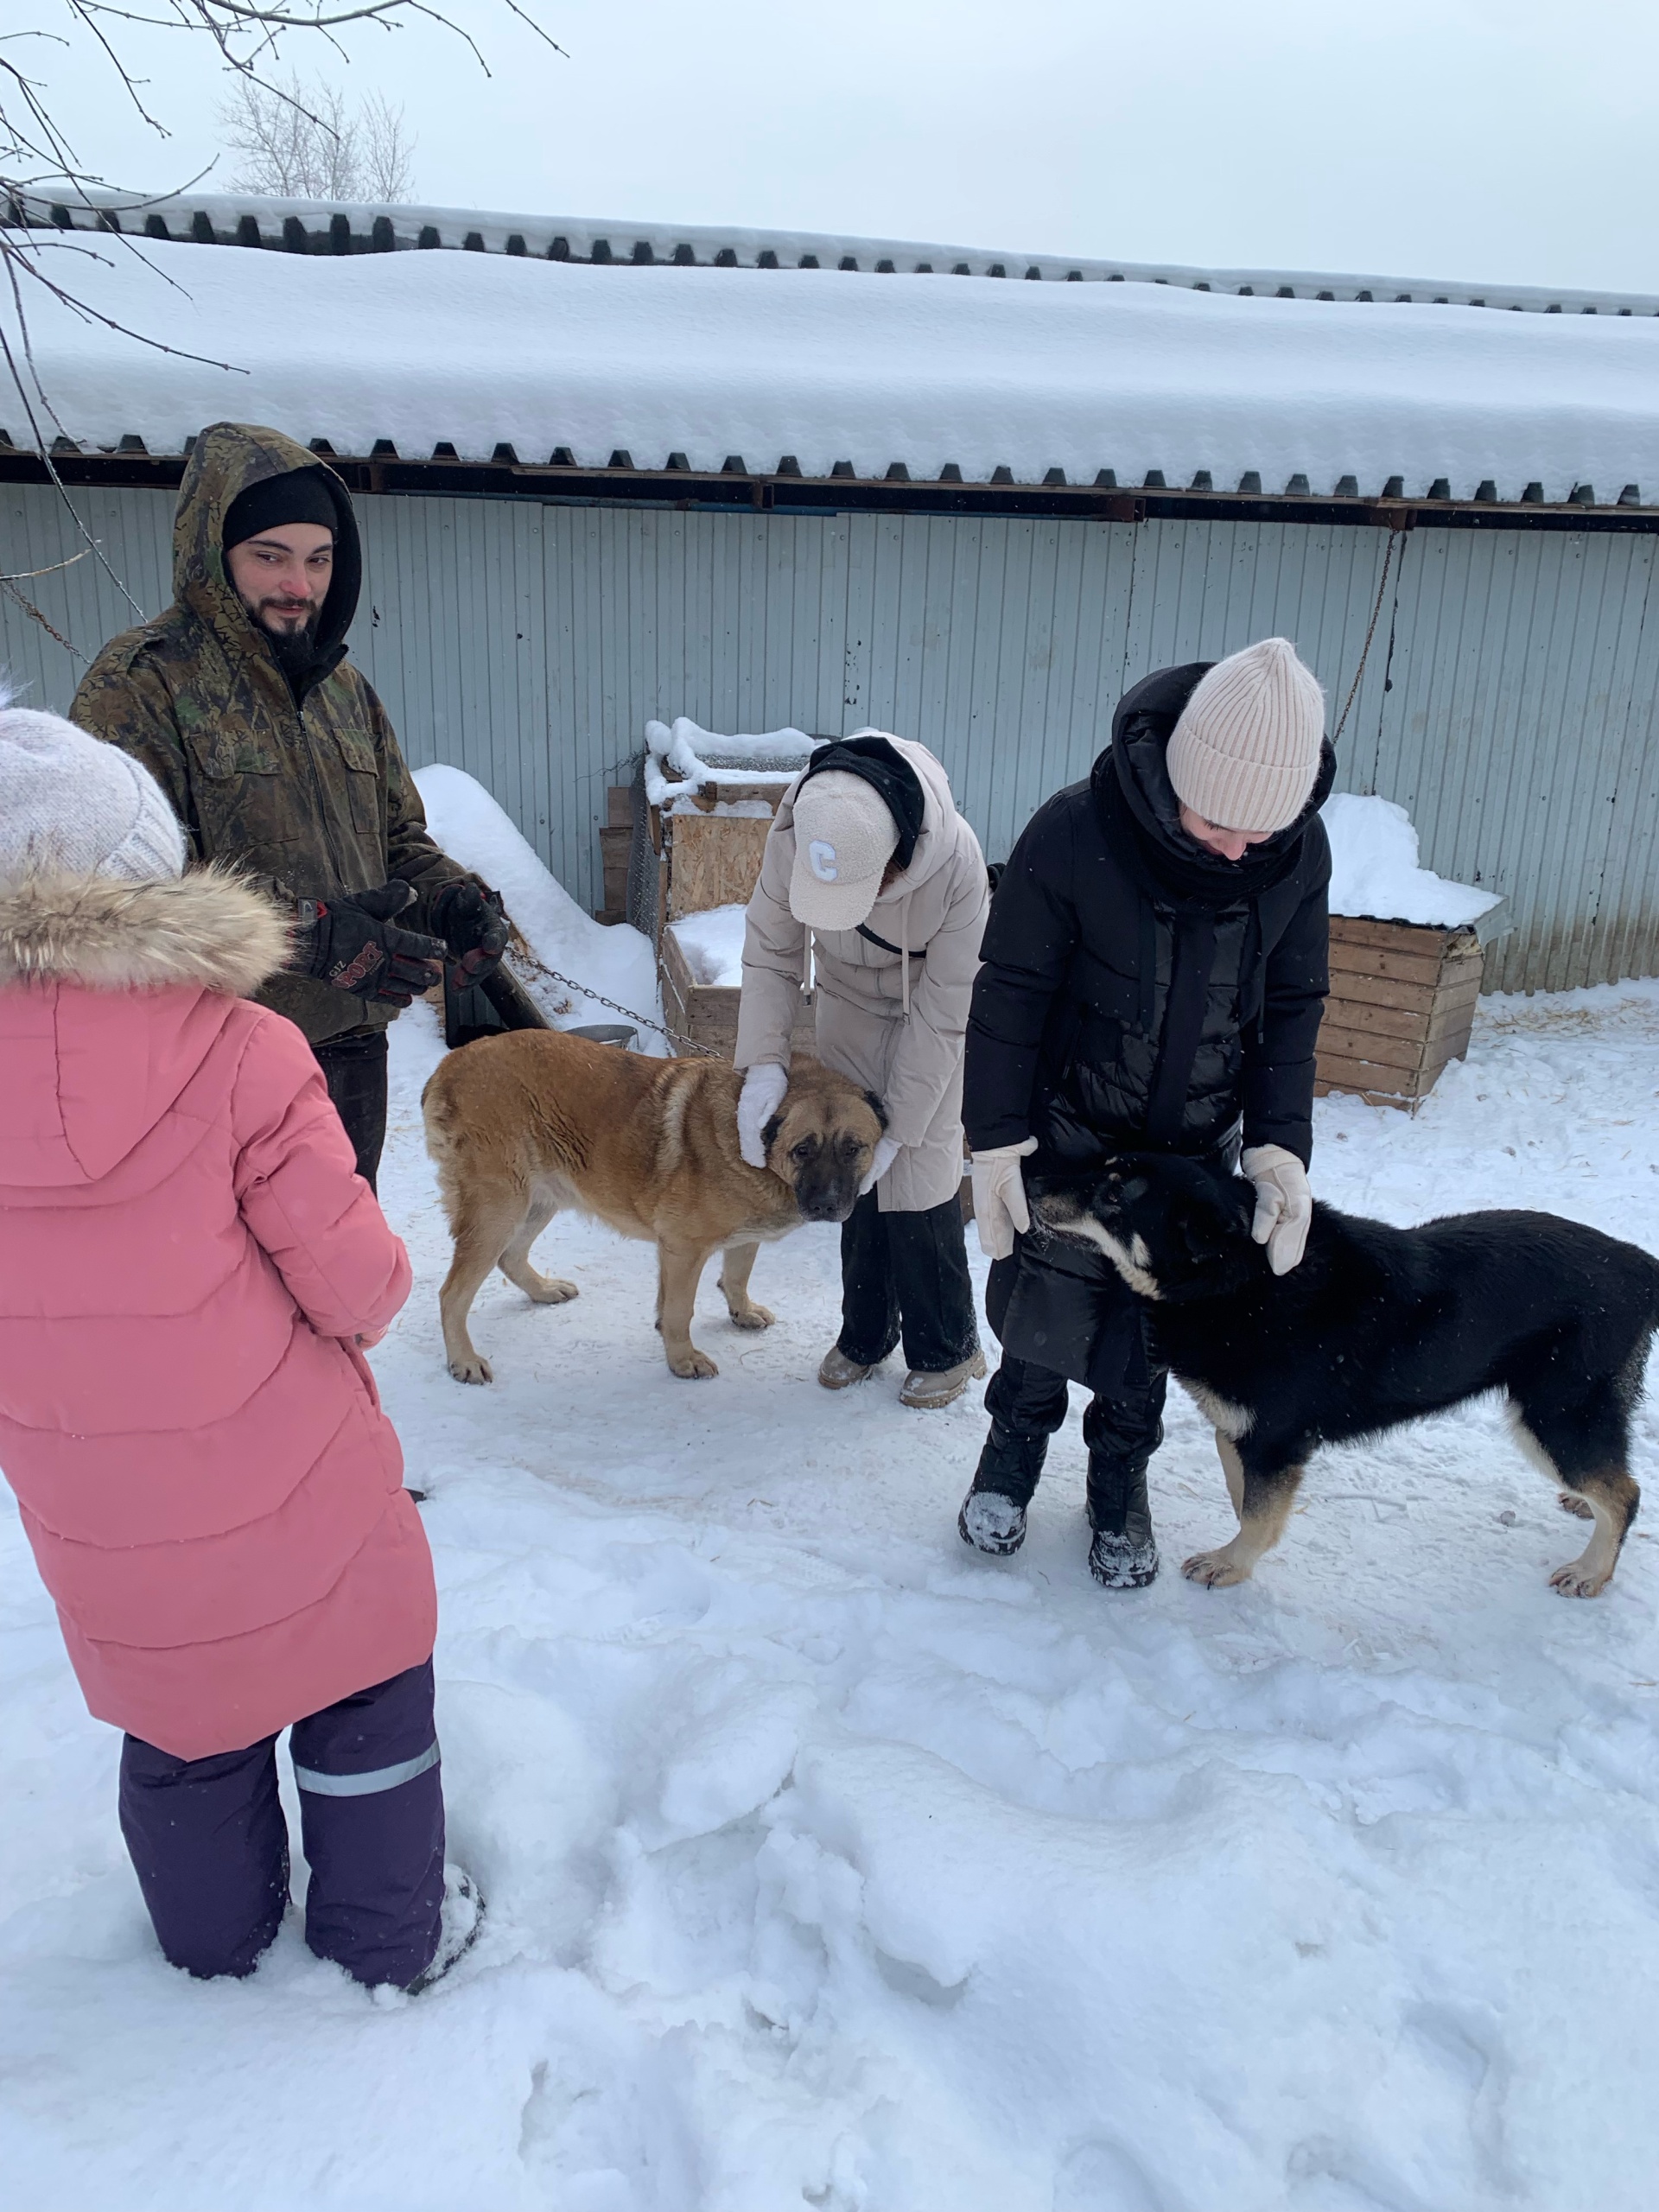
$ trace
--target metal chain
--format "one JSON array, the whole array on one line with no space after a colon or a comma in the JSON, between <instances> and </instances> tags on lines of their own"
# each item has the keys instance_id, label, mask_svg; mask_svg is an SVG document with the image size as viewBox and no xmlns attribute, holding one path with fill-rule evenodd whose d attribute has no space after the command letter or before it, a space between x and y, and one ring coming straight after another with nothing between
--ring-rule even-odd
<instances>
[{"instance_id":1,"label":"metal chain","mask_svg":"<svg viewBox=\"0 0 1659 2212\"><path fill-rule=\"evenodd\" d=\"M696 1055L722 1060L728 1056L665 1025L594 991L590 986L553 970L531 952L514 949L512 962L531 968L543 977L603 1007L626 1016L632 1022L654 1031Z\"/></svg>"},{"instance_id":2,"label":"metal chain","mask_svg":"<svg viewBox=\"0 0 1659 2212\"><path fill-rule=\"evenodd\" d=\"M1402 547L1402 566L1403 563L1404 531L1391 531L1373 610L1351 687L1332 741L1333 749L1338 742L1357 693L1386 594L1389 572L1396 543Z\"/></svg>"},{"instance_id":3,"label":"metal chain","mask_svg":"<svg viewBox=\"0 0 1659 2212\"><path fill-rule=\"evenodd\" d=\"M0 576L0 586L23 610L27 615L46 630L55 641L75 658L86 664L86 657L70 639L59 632L35 605L19 591L12 576Z\"/></svg>"}]
</instances>

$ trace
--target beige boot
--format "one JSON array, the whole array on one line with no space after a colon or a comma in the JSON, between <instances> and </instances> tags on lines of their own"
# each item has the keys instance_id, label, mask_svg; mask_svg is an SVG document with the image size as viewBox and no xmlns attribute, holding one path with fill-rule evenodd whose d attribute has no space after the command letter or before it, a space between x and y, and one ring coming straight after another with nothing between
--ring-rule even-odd
<instances>
[{"instance_id":1,"label":"beige boot","mask_svg":"<svg viewBox=\"0 0 1659 2212\"><path fill-rule=\"evenodd\" d=\"M867 1379L874 1370L873 1365L861 1364L851 1360L836 1347L832 1348L821 1363L817 1376L818 1382L827 1389L840 1390Z\"/></svg>"},{"instance_id":2,"label":"beige boot","mask_svg":"<svg viewBox=\"0 0 1659 2212\"><path fill-rule=\"evenodd\" d=\"M970 1358L940 1372L910 1371L900 1392L900 1402L910 1408L933 1408L946 1406L963 1395L970 1381L981 1378L987 1373L983 1351L976 1348Z\"/></svg>"}]
</instances>

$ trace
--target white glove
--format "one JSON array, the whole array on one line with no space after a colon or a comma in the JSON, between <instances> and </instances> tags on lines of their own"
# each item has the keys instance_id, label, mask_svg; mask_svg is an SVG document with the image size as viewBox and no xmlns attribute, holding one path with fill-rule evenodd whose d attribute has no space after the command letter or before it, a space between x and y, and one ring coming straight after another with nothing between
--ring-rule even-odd
<instances>
[{"instance_id":1,"label":"white glove","mask_svg":"<svg viewBox=\"0 0 1659 2212\"><path fill-rule=\"evenodd\" d=\"M1018 1144L974 1152L970 1163L976 1225L982 1251L995 1261L1012 1255L1015 1234L1028 1232L1030 1219L1020 1161L1037 1148L1037 1139L1031 1136Z\"/></svg>"},{"instance_id":2,"label":"white glove","mask_svg":"<svg viewBox=\"0 0 1659 2212\"><path fill-rule=\"evenodd\" d=\"M873 1163L870 1170L860 1185L860 1197L868 1194L886 1173L902 1147L898 1141L883 1135L879 1138L874 1152Z\"/></svg>"},{"instance_id":3,"label":"white glove","mask_svg":"<svg viewBox=\"0 0 1659 2212\"><path fill-rule=\"evenodd\" d=\"M737 1124L741 1157L751 1167L766 1168L766 1149L763 1132L784 1098L788 1084L788 1073L782 1065L760 1062L747 1070L737 1109Z\"/></svg>"},{"instance_id":4,"label":"white glove","mask_svg":"<svg viewBox=\"0 0 1659 2212\"><path fill-rule=\"evenodd\" d=\"M1244 1173L1255 1187L1256 1200L1252 1230L1255 1242L1266 1244L1269 1268L1275 1275L1283 1275L1296 1267L1303 1258L1312 1218L1312 1196L1306 1173L1300 1159L1281 1147L1268 1145L1245 1149L1240 1161Z\"/></svg>"}]
</instances>

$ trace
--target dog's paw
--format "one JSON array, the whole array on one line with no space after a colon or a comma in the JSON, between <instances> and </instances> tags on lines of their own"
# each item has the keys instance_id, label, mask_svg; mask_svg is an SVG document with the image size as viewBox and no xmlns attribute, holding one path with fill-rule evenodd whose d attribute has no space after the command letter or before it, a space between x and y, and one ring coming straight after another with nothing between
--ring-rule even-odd
<instances>
[{"instance_id":1,"label":"dog's paw","mask_svg":"<svg viewBox=\"0 0 1659 2212\"><path fill-rule=\"evenodd\" d=\"M556 1305L567 1302L579 1295L578 1285L563 1279L539 1277L533 1287L527 1287L527 1294L532 1301L539 1305Z\"/></svg>"},{"instance_id":2,"label":"dog's paw","mask_svg":"<svg viewBox=\"0 0 1659 2212\"><path fill-rule=\"evenodd\" d=\"M1562 1595L1588 1599L1599 1595L1611 1579L1611 1569L1605 1573L1587 1570L1581 1560L1576 1560L1555 1571L1550 1577L1550 1586Z\"/></svg>"},{"instance_id":3,"label":"dog's paw","mask_svg":"<svg viewBox=\"0 0 1659 2212\"><path fill-rule=\"evenodd\" d=\"M489 1384L494 1380L490 1363L481 1356L475 1353L469 1357L455 1359L448 1362L448 1372L459 1382L468 1384Z\"/></svg>"},{"instance_id":4,"label":"dog's paw","mask_svg":"<svg viewBox=\"0 0 1659 2212\"><path fill-rule=\"evenodd\" d=\"M752 1302L744 1311L732 1311L730 1317L734 1325L738 1328L753 1332L764 1330L774 1325L776 1318L771 1310Z\"/></svg>"},{"instance_id":5,"label":"dog's paw","mask_svg":"<svg viewBox=\"0 0 1659 2212\"><path fill-rule=\"evenodd\" d=\"M1185 1578L1209 1587L1223 1587L1236 1585L1249 1578L1250 1569L1247 1565L1227 1559L1224 1551L1195 1554L1183 1563L1182 1573Z\"/></svg>"},{"instance_id":6,"label":"dog's paw","mask_svg":"<svg viewBox=\"0 0 1659 2212\"><path fill-rule=\"evenodd\" d=\"M671 1370L676 1376L683 1379L708 1379L717 1376L719 1371L716 1362L695 1347L683 1357L671 1357L669 1363Z\"/></svg>"},{"instance_id":7,"label":"dog's paw","mask_svg":"<svg viewBox=\"0 0 1659 2212\"><path fill-rule=\"evenodd\" d=\"M1586 1500L1573 1493L1564 1491L1559 1494L1558 1502L1561 1510L1578 1518L1590 1520L1594 1518L1593 1510Z\"/></svg>"}]
</instances>

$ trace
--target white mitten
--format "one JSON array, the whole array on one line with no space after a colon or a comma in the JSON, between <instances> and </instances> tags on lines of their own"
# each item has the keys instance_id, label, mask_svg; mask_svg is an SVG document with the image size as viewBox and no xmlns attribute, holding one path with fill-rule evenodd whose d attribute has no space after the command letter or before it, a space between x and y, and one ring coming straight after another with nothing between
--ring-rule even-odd
<instances>
[{"instance_id":1,"label":"white mitten","mask_svg":"<svg viewBox=\"0 0 1659 2212\"><path fill-rule=\"evenodd\" d=\"M872 1167L860 1185L860 1197L867 1194L888 1170L901 1147L898 1141L883 1135L879 1138L874 1152Z\"/></svg>"},{"instance_id":2,"label":"white mitten","mask_svg":"<svg viewBox=\"0 0 1659 2212\"><path fill-rule=\"evenodd\" d=\"M1312 1220L1312 1196L1306 1172L1300 1158L1281 1147L1268 1145L1245 1149L1240 1160L1244 1174L1255 1185L1256 1199L1252 1233L1255 1242L1266 1244L1269 1268L1275 1275L1286 1274L1301 1262Z\"/></svg>"},{"instance_id":3,"label":"white mitten","mask_svg":"<svg viewBox=\"0 0 1659 2212\"><path fill-rule=\"evenodd\" d=\"M774 1063L759 1063L747 1071L737 1109L737 1124L741 1157L751 1167L766 1168L766 1150L763 1132L784 1098L789 1083L786 1069Z\"/></svg>"},{"instance_id":4,"label":"white mitten","mask_svg":"<svg viewBox=\"0 0 1659 2212\"><path fill-rule=\"evenodd\" d=\"M994 1261L1011 1255L1016 1233L1026 1234L1031 1225L1020 1160L1037 1148L1037 1139L1030 1136L1018 1144L974 1152L970 1163L976 1225L982 1250Z\"/></svg>"}]
</instances>

